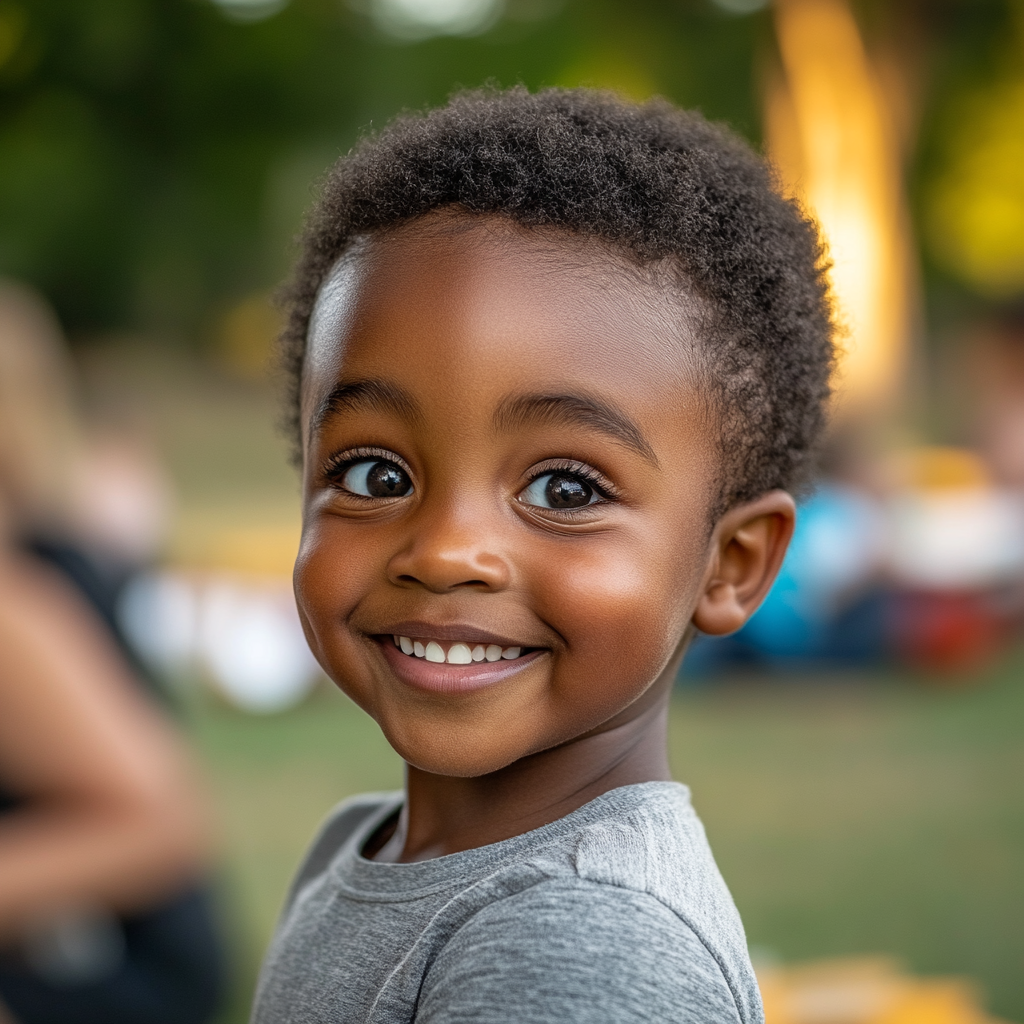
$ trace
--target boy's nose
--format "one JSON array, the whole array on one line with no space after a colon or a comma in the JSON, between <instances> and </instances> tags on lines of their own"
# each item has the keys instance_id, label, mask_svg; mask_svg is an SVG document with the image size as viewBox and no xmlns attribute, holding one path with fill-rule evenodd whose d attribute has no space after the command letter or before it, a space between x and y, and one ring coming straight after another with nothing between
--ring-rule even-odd
<instances>
[{"instance_id":1,"label":"boy's nose","mask_svg":"<svg viewBox=\"0 0 1024 1024\"><path fill-rule=\"evenodd\" d=\"M507 559L500 551L494 537L478 519L460 520L445 516L428 524L421 523L405 545L391 559L388 565L388 578L397 585L417 585L439 594L462 588L497 591L507 588L511 578L511 568Z\"/></svg>"}]
</instances>

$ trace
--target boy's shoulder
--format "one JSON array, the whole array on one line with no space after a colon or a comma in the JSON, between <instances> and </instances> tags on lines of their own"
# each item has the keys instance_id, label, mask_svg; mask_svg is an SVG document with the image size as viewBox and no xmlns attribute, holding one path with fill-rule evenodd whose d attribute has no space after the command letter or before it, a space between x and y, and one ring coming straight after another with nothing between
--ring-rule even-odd
<instances>
[{"instance_id":1,"label":"boy's shoulder","mask_svg":"<svg viewBox=\"0 0 1024 1024\"><path fill-rule=\"evenodd\" d=\"M356 902L320 937L339 936L388 902L387 939L414 945L403 957L403 968L385 987L420 992L420 1020L450 1020L453 1006L464 1012L460 1019L505 1021L493 1008L522 1002L522 984L539 995L537 1007L522 1007L525 1021L578 1020L578 1007L606 1004L607 1020L685 1020L760 1024L760 1004L739 917L717 868L685 785L655 782L614 789L546 826L494 845L409 865L376 864L357 856L367 837L402 805L402 793L370 794L341 803L322 826L292 889L301 894L291 914L322 926L342 903ZM405 931L397 923L403 913L423 915ZM681 1007L695 1008L680 1018Z\"/></svg>"},{"instance_id":2,"label":"boy's shoulder","mask_svg":"<svg viewBox=\"0 0 1024 1024\"><path fill-rule=\"evenodd\" d=\"M440 859L452 863L446 878L449 885L510 895L541 883L580 881L597 898L597 891L589 886L610 887L652 897L681 919L710 949L724 945L746 954L745 938L740 917L715 862L702 823L691 805L689 788L676 782L650 782L613 789L564 817L531 832L464 855ZM383 822L401 807L402 792L364 794L342 802L328 816L315 839L294 882L293 895L325 870L353 839L358 847Z\"/></svg>"},{"instance_id":3,"label":"boy's shoulder","mask_svg":"<svg viewBox=\"0 0 1024 1024\"><path fill-rule=\"evenodd\" d=\"M584 980L594 999L617 1004L611 1018L621 1021L646 1020L740 1021L751 1024L764 1020L740 916L716 864L701 821L691 805L689 789L680 783L652 782L613 789L555 824L556 834L522 866L537 869L544 878L505 901L487 908L461 938L467 948L485 936L513 936L515 919L530 927L535 940L508 950L506 954L533 958L540 978L549 968L556 977ZM464 988L476 1001L480 978ZM460 945L452 942L445 955L457 959ZM573 993L563 990L568 1020Z\"/></svg>"},{"instance_id":4,"label":"boy's shoulder","mask_svg":"<svg viewBox=\"0 0 1024 1024\"><path fill-rule=\"evenodd\" d=\"M597 901L610 906L622 900L613 893L637 895L631 905L638 910L653 901L681 926L671 932L676 943L694 939L717 964L736 1002L742 1020L757 1020L760 1007L750 965L744 929L731 895L716 864L701 821L691 805L688 787L677 783L648 783L612 791L590 804L594 813L564 848L568 868L578 881L605 889ZM651 910L652 924L657 911ZM649 936L655 930L648 925Z\"/></svg>"},{"instance_id":5,"label":"boy's shoulder","mask_svg":"<svg viewBox=\"0 0 1024 1024\"><path fill-rule=\"evenodd\" d=\"M607 792L562 821L576 826L567 830L563 845L570 854L573 871L579 878L661 896L670 894L685 877L700 874L709 869L717 873L703 827L691 804L689 788L679 783L652 782L624 787Z\"/></svg>"},{"instance_id":6,"label":"boy's shoulder","mask_svg":"<svg viewBox=\"0 0 1024 1024\"><path fill-rule=\"evenodd\" d=\"M715 926L721 927L723 910L743 932L730 896L716 866L701 822L692 807L687 786L672 782L650 782L611 790L566 816L536 830L480 850L472 873L490 878L523 871L543 878L572 877L588 882L646 893L683 916L700 918L703 906L714 910ZM292 886L295 893L324 871L353 838L359 845L402 805L402 792L366 793L343 801L332 810L318 831Z\"/></svg>"}]
</instances>

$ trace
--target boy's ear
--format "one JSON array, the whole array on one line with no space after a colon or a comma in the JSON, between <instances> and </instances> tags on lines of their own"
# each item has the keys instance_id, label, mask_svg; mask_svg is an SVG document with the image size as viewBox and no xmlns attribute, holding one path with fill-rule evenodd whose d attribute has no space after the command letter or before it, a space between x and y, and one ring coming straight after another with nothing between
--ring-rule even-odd
<instances>
[{"instance_id":1,"label":"boy's ear","mask_svg":"<svg viewBox=\"0 0 1024 1024\"><path fill-rule=\"evenodd\" d=\"M693 618L695 626L705 634L722 635L738 630L756 609L768 591L781 565L795 525L795 504L791 495L783 491L772 491L754 500L729 510L716 525L712 538L705 581Z\"/></svg>"}]
</instances>

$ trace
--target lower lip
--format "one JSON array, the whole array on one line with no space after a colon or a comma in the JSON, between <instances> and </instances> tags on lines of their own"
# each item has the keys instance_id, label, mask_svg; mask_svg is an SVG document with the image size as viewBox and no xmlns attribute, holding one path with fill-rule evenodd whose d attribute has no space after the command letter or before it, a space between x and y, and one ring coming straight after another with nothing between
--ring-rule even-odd
<instances>
[{"instance_id":1,"label":"lower lip","mask_svg":"<svg viewBox=\"0 0 1024 1024\"><path fill-rule=\"evenodd\" d=\"M541 650L534 651L515 659L496 662L476 662L466 665L430 662L425 659L406 655L388 639L380 639L378 643L395 675L404 682L418 689L431 692L449 694L471 692L506 680L537 660L545 652Z\"/></svg>"}]
</instances>

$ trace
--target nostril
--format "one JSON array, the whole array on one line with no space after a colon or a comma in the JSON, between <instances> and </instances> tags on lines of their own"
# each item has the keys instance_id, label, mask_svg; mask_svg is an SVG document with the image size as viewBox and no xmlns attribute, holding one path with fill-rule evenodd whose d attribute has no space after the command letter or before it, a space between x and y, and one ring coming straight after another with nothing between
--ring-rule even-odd
<instances>
[{"instance_id":1,"label":"nostril","mask_svg":"<svg viewBox=\"0 0 1024 1024\"><path fill-rule=\"evenodd\" d=\"M448 589L467 588L488 588L492 585L486 581L481 579L472 579L461 581L449 585ZM396 577L397 582L425 585L424 581L414 575L408 574L402 574Z\"/></svg>"},{"instance_id":2,"label":"nostril","mask_svg":"<svg viewBox=\"0 0 1024 1024\"><path fill-rule=\"evenodd\" d=\"M439 593L468 589L473 591L484 592L504 589L509 583L510 569L503 558L486 553L481 556L476 551L452 551L452 545L445 545L440 552L425 544L395 554L388 564L387 573L390 582L402 587L420 588Z\"/></svg>"}]
</instances>

